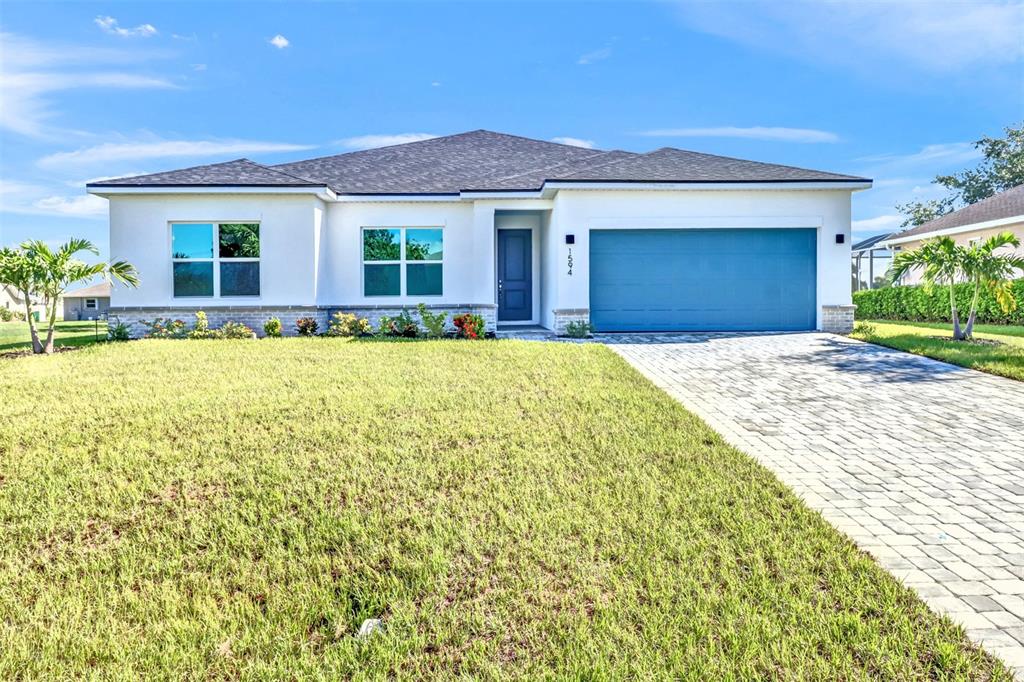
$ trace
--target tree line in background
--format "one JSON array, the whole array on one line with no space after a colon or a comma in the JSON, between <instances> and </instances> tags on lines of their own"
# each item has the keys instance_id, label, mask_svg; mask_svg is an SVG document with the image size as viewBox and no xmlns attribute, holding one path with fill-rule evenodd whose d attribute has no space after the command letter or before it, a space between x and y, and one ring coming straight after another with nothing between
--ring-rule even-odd
<instances>
[{"instance_id":1,"label":"tree line in background","mask_svg":"<svg viewBox=\"0 0 1024 682\"><path fill-rule=\"evenodd\" d=\"M977 167L949 175L938 175L933 182L946 188L950 193L945 197L923 201L912 201L895 207L904 217L901 227L911 227L923 224L951 212L1017 186L1024 184L1024 122L1018 127L1006 127L1004 138L984 137L974 143L976 148L982 151L983 159Z\"/></svg>"},{"instance_id":2,"label":"tree line in background","mask_svg":"<svg viewBox=\"0 0 1024 682\"><path fill-rule=\"evenodd\" d=\"M82 252L99 256L99 251L90 241L83 239L73 239L55 249L39 239L27 241L16 248L7 247L0 249L0 284L6 284L18 290L24 300L34 353L52 353L58 301L70 286L99 277L108 280L117 280L133 288L139 284L138 274L134 266L124 261L89 264L75 257ZM31 309L33 299L40 299L44 301L47 328L45 341L41 341Z\"/></svg>"}]
</instances>

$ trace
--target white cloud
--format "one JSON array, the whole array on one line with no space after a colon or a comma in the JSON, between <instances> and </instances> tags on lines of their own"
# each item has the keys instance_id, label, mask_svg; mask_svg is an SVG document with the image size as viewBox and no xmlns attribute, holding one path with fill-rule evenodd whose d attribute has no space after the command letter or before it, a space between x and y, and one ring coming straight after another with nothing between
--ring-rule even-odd
<instances>
[{"instance_id":1,"label":"white cloud","mask_svg":"<svg viewBox=\"0 0 1024 682\"><path fill-rule=\"evenodd\" d=\"M813 129L780 127L734 127L684 128L658 129L640 132L639 135L653 137L700 137L739 138L800 143L830 143L839 141L839 136L831 132Z\"/></svg>"},{"instance_id":2,"label":"white cloud","mask_svg":"<svg viewBox=\"0 0 1024 682\"><path fill-rule=\"evenodd\" d=\"M89 194L84 195L71 197L51 196L35 201L32 205L42 213L66 216L85 217L107 216L108 203L105 199Z\"/></svg>"},{"instance_id":3,"label":"white cloud","mask_svg":"<svg viewBox=\"0 0 1024 682\"><path fill-rule=\"evenodd\" d=\"M433 81L431 84L432 87L439 87L443 84L439 81Z\"/></svg>"},{"instance_id":4,"label":"white cloud","mask_svg":"<svg viewBox=\"0 0 1024 682\"><path fill-rule=\"evenodd\" d=\"M609 58L613 52L610 47L600 48L586 53L580 56L577 61L577 65L587 65Z\"/></svg>"},{"instance_id":5,"label":"white cloud","mask_svg":"<svg viewBox=\"0 0 1024 682\"><path fill-rule=\"evenodd\" d=\"M0 180L0 213L28 215L55 215L71 217L94 218L106 215L107 202L101 198L85 194L70 197L54 194L52 189L34 183L8 180Z\"/></svg>"},{"instance_id":6,"label":"white cloud","mask_svg":"<svg viewBox=\"0 0 1024 682\"><path fill-rule=\"evenodd\" d=\"M854 232L858 233L875 232L877 233L896 230L903 219L903 216L896 214L885 214L872 218L852 221L852 228Z\"/></svg>"},{"instance_id":7,"label":"white cloud","mask_svg":"<svg viewBox=\"0 0 1024 682\"><path fill-rule=\"evenodd\" d=\"M281 34L277 34L267 42L279 49L284 49L290 45L290 41Z\"/></svg>"},{"instance_id":8,"label":"white cloud","mask_svg":"<svg viewBox=\"0 0 1024 682\"><path fill-rule=\"evenodd\" d=\"M397 134L381 134L357 136L338 140L333 144L350 149L358 150L390 146L433 139L439 136L434 134L424 133L401 133Z\"/></svg>"},{"instance_id":9,"label":"white cloud","mask_svg":"<svg viewBox=\"0 0 1024 682\"><path fill-rule=\"evenodd\" d=\"M52 106L52 95L64 90L89 88L144 89L166 89L179 87L173 83L160 77L119 71L87 71L97 64L115 63L133 66L146 59L163 55L156 51L122 50L44 43L3 32L0 37L4 47L0 55L0 128L23 135L40 138L64 136L78 132L54 127L51 122L57 115ZM75 66L75 71L54 70L63 66Z\"/></svg>"},{"instance_id":10,"label":"white cloud","mask_svg":"<svg viewBox=\"0 0 1024 682\"><path fill-rule=\"evenodd\" d=\"M141 141L106 143L68 152L60 152L43 157L36 164L40 167L50 169L72 166L100 165L126 161L146 159L222 156L307 150L315 146L273 142L231 139L199 140L176 140L148 139Z\"/></svg>"},{"instance_id":11,"label":"white cloud","mask_svg":"<svg viewBox=\"0 0 1024 682\"><path fill-rule=\"evenodd\" d=\"M594 141L571 137L554 137L549 141L557 143L589 149L593 148L596 146Z\"/></svg>"},{"instance_id":12,"label":"white cloud","mask_svg":"<svg viewBox=\"0 0 1024 682\"><path fill-rule=\"evenodd\" d=\"M115 18L108 16L97 16L94 21L104 32L113 35L117 35L123 37L150 37L158 33L157 29L152 25L147 23L131 28L124 28L119 26L118 22Z\"/></svg>"},{"instance_id":13,"label":"white cloud","mask_svg":"<svg viewBox=\"0 0 1024 682\"><path fill-rule=\"evenodd\" d=\"M931 71L942 72L962 70L985 64L1004 64L1016 62L1024 55L1021 27L1024 22L1024 5L1018 2L963 2L952 0L925 2L884 2L793 0L788 2L738 3L678 3L678 12L686 24L701 31L762 49L789 53L813 62L830 61L857 67L877 75L877 64L886 64L888 72L902 64Z\"/></svg>"},{"instance_id":14,"label":"white cloud","mask_svg":"<svg viewBox=\"0 0 1024 682\"><path fill-rule=\"evenodd\" d=\"M982 154L973 143L964 142L927 145L915 152L900 154L885 154L862 157L857 161L891 167L908 167L946 165L953 163L963 163L982 158Z\"/></svg>"}]
</instances>

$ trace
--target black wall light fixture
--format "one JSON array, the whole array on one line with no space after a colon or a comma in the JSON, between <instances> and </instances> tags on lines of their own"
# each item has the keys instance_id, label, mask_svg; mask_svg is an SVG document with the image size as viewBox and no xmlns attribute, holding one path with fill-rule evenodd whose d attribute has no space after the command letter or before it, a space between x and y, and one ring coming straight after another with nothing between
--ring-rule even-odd
<instances>
[{"instance_id":1,"label":"black wall light fixture","mask_svg":"<svg viewBox=\"0 0 1024 682\"><path fill-rule=\"evenodd\" d=\"M573 234L567 234L565 237L565 243L569 245L571 245L575 243L575 238Z\"/></svg>"},{"instance_id":2,"label":"black wall light fixture","mask_svg":"<svg viewBox=\"0 0 1024 682\"><path fill-rule=\"evenodd\" d=\"M835 239L835 243L838 244L844 244L845 242L845 235L843 234L836 234Z\"/></svg>"}]
</instances>

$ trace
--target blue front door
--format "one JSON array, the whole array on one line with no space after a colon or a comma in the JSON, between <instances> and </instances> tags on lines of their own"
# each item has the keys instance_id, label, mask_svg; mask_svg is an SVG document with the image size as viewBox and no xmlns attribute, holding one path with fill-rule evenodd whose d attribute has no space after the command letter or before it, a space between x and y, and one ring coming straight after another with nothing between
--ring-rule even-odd
<instances>
[{"instance_id":1,"label":"blue front door","mask_svg":"<svg viewBox=\"0 0 1024 682\"><path fill-rule=\"evenodd\" d=\"M498 229L498 262L497 266L498 288L498 321L528 321L532 319L532 231L523 229Z\"/></svg>"},{"instance_id":2,"label":"blue front door","mask_svg":"<svg viewBox=\"0 0 1024 682\"><path fill-rule=\"evenodd\" d=\"M813 330L816 325L816 229L772 229L596 230L590 231L590 320L597 331L696 331Z\"/></svg>"}]
</instances>

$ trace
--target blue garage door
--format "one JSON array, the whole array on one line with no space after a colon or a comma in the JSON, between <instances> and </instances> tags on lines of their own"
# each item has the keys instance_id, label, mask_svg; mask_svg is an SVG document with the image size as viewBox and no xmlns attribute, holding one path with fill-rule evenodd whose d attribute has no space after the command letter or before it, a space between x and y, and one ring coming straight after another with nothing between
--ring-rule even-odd
<instances>
[{"instance_id":1,"label":"blue garage door","mask_svg":"<svg viewBox=\"0 0 1024 682\"><path fill-rule=\"evenodd\" d=\"M591 321L597 331L719 331L808 330L816 327L816 231L812 229L688 229L684 230L591 230L590 235L590 299Z\"/></svg>"}]
</instances>

